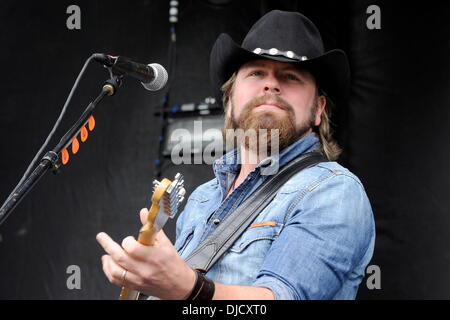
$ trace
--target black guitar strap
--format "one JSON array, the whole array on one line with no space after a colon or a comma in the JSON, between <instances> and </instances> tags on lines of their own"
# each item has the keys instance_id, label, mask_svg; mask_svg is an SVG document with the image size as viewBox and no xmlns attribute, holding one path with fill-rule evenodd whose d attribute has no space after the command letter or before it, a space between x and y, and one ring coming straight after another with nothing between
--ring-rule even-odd
<instances>
[{"instance_id":1,"label":"black guitar strap","mask_svg":"<svg viewBox=\"0 0 450 320\"><path fill-rule=\"evenodd\" d=\"M301 155L290 162L285 166L276 174L267 179L240 205L220 224L218 228L207 237L185 260L192 268L205 272L222 256L247 228L263 209L272 201L280 187L289 180L292 176L301 171L318 163L328 161L326 157L320 152L309 152Z\"/></svg>"}]
</instances>

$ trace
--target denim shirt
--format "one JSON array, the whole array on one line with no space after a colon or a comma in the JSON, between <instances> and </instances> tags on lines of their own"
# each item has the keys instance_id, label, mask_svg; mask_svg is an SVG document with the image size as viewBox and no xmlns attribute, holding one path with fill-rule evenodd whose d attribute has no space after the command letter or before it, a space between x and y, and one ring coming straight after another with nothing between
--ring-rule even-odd
<instances>
[{"instance_id":1,"label":"denim shirt","mask_svg":"<svg viewBox=\"0 0 450 320\"><path fill-rule=\"evenodd\" d=\"M279 189L274 199L242 234L231 247L210 269L206 274L210 279L226 284L254 286L269 288L277 299L354 299L374 250L375 226L371 206L361 181L347 169L335 162L323 162L297 173ZM231 194L226 196L227 192L240 170L238 149L234 149L212 164L216 178L199 186L190 196L177 222L175 247L184 259L221 223L226 223L226 217L268 177L262 173L267 162L263 160ZM292 159L304 153L316 150L320 143L316 135L312 133L284 149L278 156L269 158L281 168Z\"/></svg>"}]
</instances>

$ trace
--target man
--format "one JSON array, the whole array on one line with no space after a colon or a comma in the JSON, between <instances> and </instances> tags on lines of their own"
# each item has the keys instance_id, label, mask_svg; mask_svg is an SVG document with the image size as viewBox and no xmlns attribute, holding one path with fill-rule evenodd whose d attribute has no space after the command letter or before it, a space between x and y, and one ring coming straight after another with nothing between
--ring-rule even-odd
<instances>
[{"instance_id":1,"label":"man","mask_svg":"<svg viewBox=\"0 0 450 320\"><path fill-rule=\"evenodd\" d=\"M96 237L108 254L102 257L104 272L112 283L138 290L145 294L167 299L354 299L366 267L372 257L375 235L372 210L362 184L356 176L335 162L340 150L331 137L328 118L332 100L340 103L344 100L349 82L349 71L345 53L339 50L324 52L320 34L312 22L299 13L272 11L265 15L253 26L240 47L227 35L221 34L211 52L211 76L216 88L222 88L226 119L225 128L246 130L273 129L279 130L278 140L273 142L269 135L262 135L267 145L277 144L281 152L260 158L262 144L253 144L242 138L238 147L215 162L214 167L216 178L198 187L190 196L177 222L177 239L174 247L163 232L159 232L157 243L152 247L143 246L132 237L125 238L120 246L102 232ZM317 164L296 174L280 188L272 201L240 236L231 247L204 275L190 268L184 261L195 248L220 225L227 223L226 219L267 177L263 172L269 162L281 168L298 156L316 150L321 151L330 161ZM147 210L143 209L140 216L144 224ZM254 156L258 161L249 161Z\"/></svg>"}]
</instances>

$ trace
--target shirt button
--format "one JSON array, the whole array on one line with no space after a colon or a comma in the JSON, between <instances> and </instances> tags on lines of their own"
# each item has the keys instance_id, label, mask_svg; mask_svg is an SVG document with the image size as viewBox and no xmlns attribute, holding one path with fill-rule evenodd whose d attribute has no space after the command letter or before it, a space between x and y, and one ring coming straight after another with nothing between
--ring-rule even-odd
<instances>
[{"instance_id":1,"label":"shirt button","mask_svg":"<svg viewBox=\"0 0 450 320\"><path fill-rule=\"evenodd\" d=\"M214 219L213 222L213 224L217 226L218 225L219 225L221 221L218 219Z\"/></svg>"}]
</instances>

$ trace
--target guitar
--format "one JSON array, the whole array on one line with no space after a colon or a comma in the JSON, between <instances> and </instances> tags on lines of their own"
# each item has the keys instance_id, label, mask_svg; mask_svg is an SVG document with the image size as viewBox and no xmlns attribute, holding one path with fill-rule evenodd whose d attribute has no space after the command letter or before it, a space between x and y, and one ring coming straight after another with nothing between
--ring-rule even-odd
<instances>
[{"instance_id":1,"label":"guitar","mask_svg":"<svg viewBox=\"0 0 450 320\"><path fill-rule=\"evenodd\" d=\"M183 176L179 173L177 173L173 181L165 178L161 181L153 180L153 194L151 200L151 206L147 218L147 222L140 230L138 238L138 242L144 245L150 246L154 245L156 233L161 230L169 219L173 219L178 212L179 205L184 199L185 192ZM140 293L137 291L124 287L123 286L118 300L138 300Z\"/></svg>"}]
</instances>

